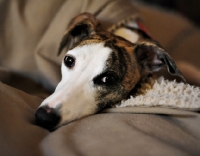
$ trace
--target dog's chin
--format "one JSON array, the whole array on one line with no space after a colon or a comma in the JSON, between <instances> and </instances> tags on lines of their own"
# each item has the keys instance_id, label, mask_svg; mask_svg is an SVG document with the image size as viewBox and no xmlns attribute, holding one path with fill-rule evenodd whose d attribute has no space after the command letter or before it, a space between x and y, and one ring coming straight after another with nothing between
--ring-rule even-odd
<instances>
[{"instance_id":1,"label":"dog's chin","mask_svg":"<svg viewBox=\"0 0 200 156\"><path fill-rule=\"evenodd\" d=\"M60 123L55 127L51 129L48 130L51 132L64 127L70 124L70 123L77 122L78 122L83 119L95 114L96 113L92 114L81 117L74 119L69 120L67 121L63 121Z\"/></svg>"},{"instance_id":2,"label":"dog's chin","mask_svg":"<svg viewBox=\"0 0 200 156\"><path fill-rule=\"evenodd\" d=\"M58 125L50 129L47 129L48 131L52 132L57 130L63 127L64 127L74 121L65 122L57 125ZM44 128L44 127L43 127ZM46 128L45 129L46 129Z\"/></svg>"},{"instance_id":3,"label":"dog's chin","mask_svg":"<svg viewBox=\"0 0 200 156\"><path fill-rule=\"evenodd\" d=\"M54 131L59 128L65 125L80 119L84 118L88 116L96 114L98 109L93 105L76 105L73 107L69 107L61 105L61 106L56 108L52 108L47 105L42 105L44 106L39 107L35 114L35 120L37 125L42 127L50 131Z\"/></svg>"},{"instance_id":4,"label":"dog's chin","mask_svg":"<svg viewBox=\"0 0 200 156\"><path fill-rule=\"evenodd\" d=\"M73 122L77 122L85 118L95 114L96 113L94 113L80 117L74 118L75 119L70 119L66 121L61 121L59 124L52 128L48 128L44 127L41 125L40 126L46 129L51 132L52 132L64 127Z\"/></svg>"}]
</instances>

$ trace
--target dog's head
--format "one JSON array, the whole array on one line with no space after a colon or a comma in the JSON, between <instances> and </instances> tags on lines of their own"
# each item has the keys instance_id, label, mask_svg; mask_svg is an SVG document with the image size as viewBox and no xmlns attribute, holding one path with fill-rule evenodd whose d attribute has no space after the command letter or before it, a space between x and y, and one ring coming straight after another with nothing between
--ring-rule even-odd
<instances>
[{"instance_id":1,"label":"dog's head","mask_svg":"<svg viewBox=\"0 0 200 156\"><path fill-rule=\"evenodd\" d=\"M49 129L55 128L71 121L90 115L94 114L106 107L119 103L120 101L129 97L131 92L139 82L146 77L165 66L166 66L171 74L181 75L173 61L164 50L152 41L143 41L136 43L131 43L123 38L101 30L99 24L91 14L83 13L75 18L71 23L63 38L60 46L59 53L66 47L66 54L62 61L62 78L55 91L52 95L45 99L39 108L36 113L36 120L39 125Z\"/></svg>"}]
</instances>

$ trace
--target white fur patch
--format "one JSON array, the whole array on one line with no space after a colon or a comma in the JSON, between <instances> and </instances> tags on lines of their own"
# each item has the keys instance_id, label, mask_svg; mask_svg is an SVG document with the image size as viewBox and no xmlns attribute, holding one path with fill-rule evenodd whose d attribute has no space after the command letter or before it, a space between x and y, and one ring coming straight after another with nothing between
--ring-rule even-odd
<instances>
[{"instance_id":1,"label":"white fur patch","mask_svg":"<svg viewBox=\"0 0 200 156\"><path fill-rule=\"evenodd\" d=\"M75 59L75 66L71 68L71 69L65 66L64 62L62 62L62 79L58 85L54 93L46 99L43 102L41 106L47 105L51 108L55 108L61 106L61 110L60 114L62 115L62 120L65 122L73 120L73 119L89 115L94 112L97 106L95 103L95 91L96 89L93 83L93 78L100 74L104 71L106 66L106 62L108 58L111 53L111 48L104 47L104 43L94 43L96 44L85 45L75 48L67 52L67 55L72 55Z\"/></svg>"}]
</instances>

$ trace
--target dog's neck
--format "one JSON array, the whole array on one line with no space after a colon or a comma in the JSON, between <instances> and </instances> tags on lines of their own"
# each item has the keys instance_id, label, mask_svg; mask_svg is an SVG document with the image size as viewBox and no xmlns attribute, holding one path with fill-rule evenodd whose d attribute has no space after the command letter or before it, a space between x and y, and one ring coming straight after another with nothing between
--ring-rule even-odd
<instances>
[{"instance_id":1,"label":"dog's neck","mask_svg":"<svg viewBox=\"0 0 200 156\"><path fill-rule=\"evenodd\" d=\"M150 34L146 28L143 24L140 17L138 15L134 15L124 20L119 22L113 26L108 29L108 31L116 35L124 38L129 41L133 43L136 43L142 41L142 40L151 39L151 35Z\"/></svg>"},{"instance_id":2,"label":"dog's neck","mask_svg":"<svg viewBox=\"0 0 200 156\"><path fill-rule=\"evenodd\" d=\"M137 33L131 30L124 28L120 28L118 29L113 33L116 35L122 37L131 42L134 43L138 42L138 41L140 37Z\"/></svg>"},{"instance_id":3,"label":"dog's neck","mask_svg":"<svg viewBox=\"0 0 200 156\"><path fill-rule=\"evenodd\" d=\"M133 96L134 97L140 95L144 95L146 94L148 90L152 89L153 86L155 82L155 79L150 76L148 77L146 77L140 80L133 89L130 93L129 96Z\"/></svg>"},{"instance_id":4,"label":"dog's neck","mask_svg":"<svg viewBox=\"0 0 200 156\"><path fill-rule=\"evenodd\" d=\"M151 77L147 77L146 79L142 80L142 81L137 89L135 96L136 95L141 95L142 93L142 95L146 94L147 91L151 89L152 89L153 86L155 82L155 81L156 80Z\"/></svg>"}]
</instances>

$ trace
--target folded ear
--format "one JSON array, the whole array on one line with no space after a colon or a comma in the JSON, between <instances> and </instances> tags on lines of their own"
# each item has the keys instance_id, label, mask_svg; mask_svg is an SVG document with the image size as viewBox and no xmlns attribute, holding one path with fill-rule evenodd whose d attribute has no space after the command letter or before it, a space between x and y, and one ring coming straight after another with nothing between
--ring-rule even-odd
<instances>
[{"instance_id":1,"label":"folded ear","mask_svg":"<svg viewBox=\"0 0 200 156\"><path fill-rule=\"evenodd\" d=\"M186 81L182 74L178 69L175 63L170 56L166 53L164 49L158 46L157 44L149 42L142 42L137 45L134 52L136 56L137 61L141 68L141 72L144 74L147 74L152 73L158 71L164 66L165 66L170 74L179 76L180 77L186 82Z\"/></svg>"},{"instance_id":2,"label":"folded ear","mask_svg":"<svg viewBox=\"0 0 200 156\"><path fill-rule=\"evenodd\" d=\"M60 44L59 51L58 50L58 55L59 55L65 46L67 49L71 49L75 44L79 42L86 37L90 35L94 35L97 30L98 30L99 26L99 24L95 17L92 14L88 13L81 13L73 19L69 25L67 30L64 35Z\"/></svg>"}]
</instances>

